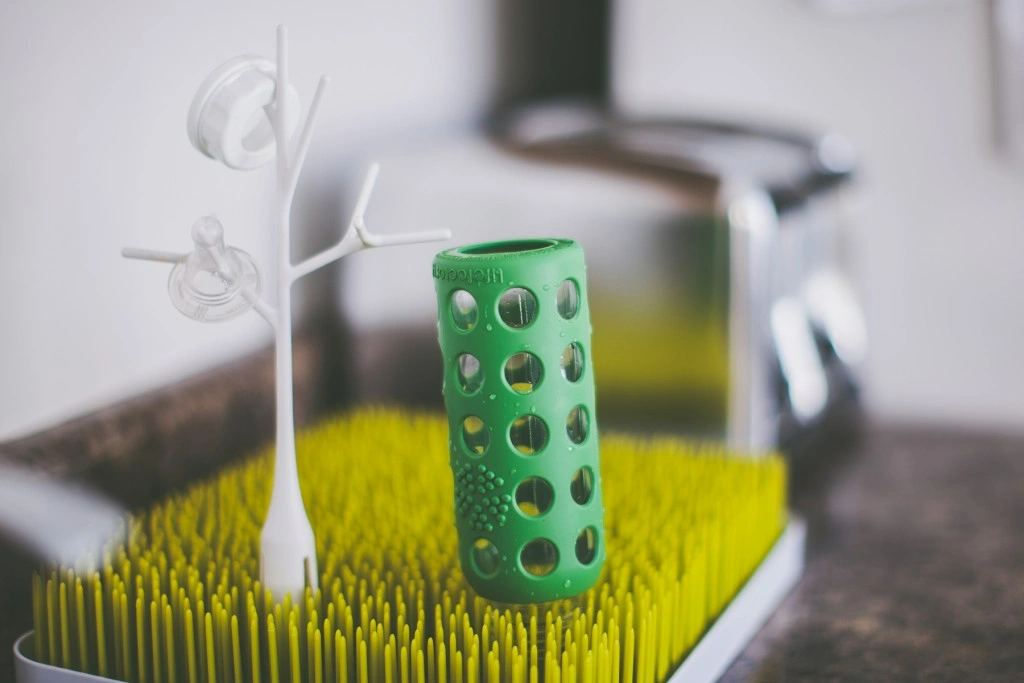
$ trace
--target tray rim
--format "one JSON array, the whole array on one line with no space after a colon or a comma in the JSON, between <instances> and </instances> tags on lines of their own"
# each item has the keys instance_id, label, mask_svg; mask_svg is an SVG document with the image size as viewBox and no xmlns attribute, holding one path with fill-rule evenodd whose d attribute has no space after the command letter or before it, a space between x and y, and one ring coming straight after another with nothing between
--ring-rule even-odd
<instances>
[{"instance_id":1,"label":"tray rim","mask_svg":"<svg viewBox=\"0 0 1024 683\"><path fill-rule=\"evenodd\" d=\"M806 522L801 518L792 515L789 522L772 549L726 608L717 618L670 677L667 683L711 683L718 680L730 665L760 630L797 583L803 571L806 539Z\"/></svg>"}]
</instances>

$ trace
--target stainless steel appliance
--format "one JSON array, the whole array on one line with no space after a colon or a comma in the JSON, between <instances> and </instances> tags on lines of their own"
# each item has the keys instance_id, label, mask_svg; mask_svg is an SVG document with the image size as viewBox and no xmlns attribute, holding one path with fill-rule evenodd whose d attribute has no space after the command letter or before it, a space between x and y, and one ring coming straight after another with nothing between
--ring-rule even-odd
<instances>
[{"instance_id":1,"label":"stainless steel appliance","mask_svg":"<svg viewBox=\"0 0 1024 683\"><path fill-rule=\"evenodd\" d=\"M494 129L500 148L483 154L431 153L429 162L385 161L385 174L398 168L397 201L416 207L392 219L417 222L416 228L451 227L458 243L518 237L565 236L580 242L586 251L592 308L594 362L602 423L724 437L734 446L757 450L783 445L820 426L834 408L849 404L856 386L856 367L866 350L865 324L853 291L834 263L838 192L851 177L855 160L850 145L837 135L809 136L783 131L697 120L627 120L588 107L553 105L515 111ZM428 319L434 312L410 305L406 294L430 285L425 279L403 284L399 272L423 259L418 256L389 275L389 287L346 292L345 305L356 335L363 397L428 400L440 394L440 364ZM365 271L350 279L354 284L370 274ZM431 199L415 199L414 187Z\"/></svg>"}]
</instances>

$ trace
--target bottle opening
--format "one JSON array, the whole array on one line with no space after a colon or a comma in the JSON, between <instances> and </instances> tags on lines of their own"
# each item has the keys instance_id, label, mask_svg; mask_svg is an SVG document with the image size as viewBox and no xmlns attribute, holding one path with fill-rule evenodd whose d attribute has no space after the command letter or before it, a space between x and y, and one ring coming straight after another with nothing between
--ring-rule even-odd
<instances>
[{"instance_id":1,"label":"bottle opening","mask_svg":"<svg viewBox=\"0 0 1024 683\"><path fill-rule=\"evenodd\" d=\"M518 240L484 244L462 248L461 253L468 255L487 255L521 253L525 252L541 250L552 246L556 244L553 240Z\"/></svg>"}]
</instances>

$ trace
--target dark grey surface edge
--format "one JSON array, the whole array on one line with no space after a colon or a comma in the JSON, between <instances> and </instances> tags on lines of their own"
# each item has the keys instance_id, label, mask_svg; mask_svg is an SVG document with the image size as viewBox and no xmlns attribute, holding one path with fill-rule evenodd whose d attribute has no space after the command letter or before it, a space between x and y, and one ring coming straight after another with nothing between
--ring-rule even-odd
<instances>
[{"instance_id":1,"label":"dark grey surface edge","mask_svg":"<svg viewBox=\"0 0 1024 683\"><path fill-rule=\"evenodd\" d=\"M857 445L818 454L818 462L800 464L793 480L792 507L810 523L804 578L723 677L724 682L879 681L1024 681L1024 436L1004 436L930 428L874 426Z\"/></svg>"}]
</instances>

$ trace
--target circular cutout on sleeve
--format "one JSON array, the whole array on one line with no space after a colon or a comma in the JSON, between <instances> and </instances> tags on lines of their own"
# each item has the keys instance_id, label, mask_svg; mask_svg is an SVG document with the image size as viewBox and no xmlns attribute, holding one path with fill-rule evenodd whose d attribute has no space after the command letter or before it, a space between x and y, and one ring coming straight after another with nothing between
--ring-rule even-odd
<instances>
[{"instance_id":1,"label":"circular cutout on sleeve","mask_svg":"<svg viewBox=\"0 0 1024 683\"><path fill-rule=\"evenodd\" d=\"M570 412L567 418L566 427L567 434L570 440L576 444L581 444L586 440L589 430L589 415L584 405L576 405Z\"/></svg>"},{"instance_id":2,"label":"circular cutout on sleeve","mask_svg":"<svg viewBox=\"0 0 1024 683\"><path fill-rule=\"evenodd\" d=\"M468 291L460 289L453 292L451 296L451 315L453 323L458 330L465 332L471 331L477 323L478 319L478 309L476 300Z\"/></svg>"},{"instance_id":3,"label":"circular cutout on sleeve","mask_svg":"<svg viewBox=\"0 0 1024 683\"><path fill-rule=\"evenodd\" d=\"M489 445L489 432L486 425L481 418L472 415L465 417L462 424L463 438L466 447L471 455L482 455L487 449Z\"/></svg>"},{"instance_id":4,"label":"circular cutout on sleeve","mask_svg":"<svg viewBox=\"0 0 1024 683\"><path fill-rule=\"evenodd\" d=\"M504 323L512 328L522 328L528 326L536 316L537 304L536 298L530 291L520 287L513 287L504 292L499 300L498 307L499 316Z\"/></svg>"},{"instance_id":5,"label":"circular cutout on sleeve","mask_svg":"<svg viewBox=\"0 0 1024 683\"><path fill-rule=\"evenodd\" d=\"M558 565L558 549L550 540L539 538L531 541L524 546L520 556L521 562L525 571L533 576L542 577L551 574Z\"/></svg>"},{"instance_id":6,"label":"circular cutout on sleeve","mask_svg":"<svg viewBox=\"0 0 1024 683\"><path fill-rule=\"evenodd\" d=\"M505 364L504 375L507 383L514 391L524 394L532 392L539 384L542 378L543 370L540 360L532 354L527 352L520 352L511 356Z\"/></svg>"},{"instance_id":7,"label":"circular cutout on sleeve","mask_svg":"<svg viewBox=\"0 0 1024 683\"><path fill-rule=\"evenodd\" d=\"M561 283L557 291L556 300L556 307L558 312L561 317L567 320L572 320L578 314L579 308L579 292L576 284L572 279L567 279Z\"/></svg>"},{"instance_id":8,"label":"circular cutout on sleeve","mask_svg":"<svg viewBox=\"0 0 1024 683\"><path fill-rule=\"evenodd\" d=\"M593 488L593 475L589 467L581 467L574 474L570 484L570 491L572 499L579 505L583 505L589 502L592 496Z\"/></svg>"},{"instance_id":9,"label":"circular cutout on sleeve","mask_svg":"<svg viewBox=\"0 0 1024 683\"><path fill-rule=\"evenodd\" d=\"M521 512L530 517L540 516L549 510L554 500L554 492L550 484L544 479L537 477L531 477L522 481L516 489L515 497L516 505Z\"/></svg>"},{"instance_id":10,"label":"circular cutout on sleeve","mask_svg":"<svg viewBox=\"0 0 1024 683\"><path fill-rule=\"evenodd\" d=\"M471 553L474 568L484 577L491 577L497 574L500 567L500 553L494 544L489 540L485 538L479 538L474 541Z\"/></svg>"},{"instance_id":11,"label":"circular cutout on sleeve","mask_svg":"<svg viewBox=\"0 0 1024 683\"><path fill-rule=\"evenodd\" d=\"M597 553L597 536L595 531L592 527L588 527L579 534L575 543L575 553L578 561L584 565L590 565L594 560Z\"/></svg>"},{"instance_id":12,"label":"circular cutout on sleeve","mask_svg":"<svg viewBox=\"0 0 1024 683\"><path fill-rule=\"evenodd\" d=\"M482 385L484 378L483 372L478 359L471 354L465 353L459 355L457 362L457 373L460 386L465 393L472 394L479 390Z\"/></svg>"},{"instance_id":13,"label":"circular cutout on sleeve","mask_svg":"<svg viewBox=\"0 0 1024 683\"><path fill-rule=\"evenodd\" d=\"M522 416L513 421L509 434L512 445L521 453L528 455L534 455L542 449L547 441L547 428L544 422L537 416L531 414Z\"/></svg>"},{"instance_id":14,"label":"circular cutout on sleeve","mask_svg":"<svg viewBox=\"0 0 1024 683\"><path fill-rule=\"evenodd\" d=\"M582 348L578 343L574 342L565 348L561 355L560 363L563 376L569 381L575 383L582 377L584 364Z\"/></svg>"}]
</instances>

